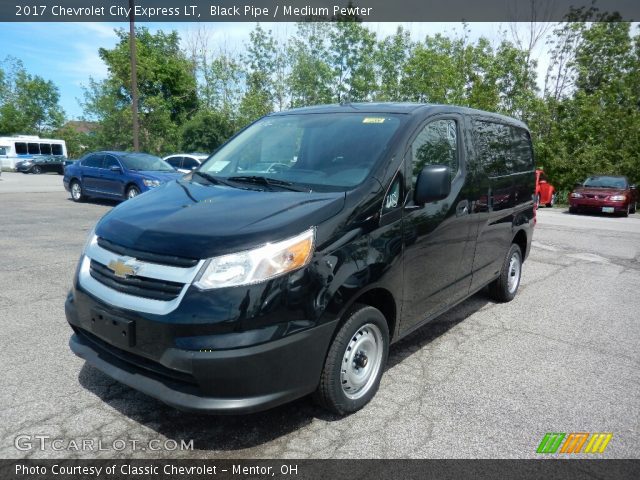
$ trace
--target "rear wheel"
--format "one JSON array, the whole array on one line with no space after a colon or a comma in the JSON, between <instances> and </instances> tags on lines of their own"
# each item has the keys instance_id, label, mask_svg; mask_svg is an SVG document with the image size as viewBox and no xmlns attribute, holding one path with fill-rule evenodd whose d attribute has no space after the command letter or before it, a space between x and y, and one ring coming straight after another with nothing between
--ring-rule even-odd
<instances>
[{"instance_id":1,"label":"rear wheel","mask_svg":"<svg viewBox=\"0 0 640 480\"><path fill-rule=\"evenodd\" d=\"M634 213L635 214L637 210L637 201L634 201L631 208L630 213Z\"/></svg>"},{"instance_id":2,"label":"rear wheel","mask_svg":"<svg viewBox=\"0 0 640 480\"><path fill-rule=\"evenodd\" d=\"M42 168L38 165L34 165L32 169L32 173L37 174L41 174L42 172Z\"/></svg>"},{"instance_id":3,"label":"rear wheel","mask_svg":"<svg viewBox=\"0 0 640 480\"><path fill-rule=\"evenodd\" d=\"M509 302L515 297L520 283L522 267L522 255L519 245L512 244L505 258L499 277L489 285L489 294L492 299L499 302Z\"/></svg>"},{"instance_id":4,"label":"rear wheel","mask_svg":"<svg viewBox=\"0 0 640 480\"><path fill-rule=\"evenodd\" d=\"M624 217L628 217L631 211L631 207L629 203L626 208L622 213L622 214Z\"/></svg>"},{"instance_id":5,"label":"rear wheel","mask_svg":"<svg viewBox=\"0 0 640 480\"><path fill-rule=\"evenodd\" d=\"M84 200L86 198L84 194L83 193L82 187L79 181L75 180L73 180L70 185L70 189L72 200L76 202L80 202Z\"/></svg>"},{"instance_id":6,"label":"rear wheel","mask_svg":"<svg viewBox=\"0 0 640 480\"><path fill-rule=\"evenodd\" d=\"M343 415L357 411L369 402L377 392L387 359L389 344L388 326L385 318L380 311L373 307L364 305L355 305L346 321L340 328L331 345L326 358L319 385L314 395L316 401L325 408L335 413Z\"/></svg>"},{"instance_id":7,"label":"rear wheel","mask_svg":"<svg viewBox=\"0 0 640 480\"><path fill-rule=\"evenodd\" d=\"M550 202L546 204L546 207L550 207L550 208L554 207L556 198L556 194L554 193L551 195Z\"/></svg>"},{"instance_id":8,"label":"rear wheel","mask_svg":"<svg viewBox=\"0 0 640 480\"><path fill-rule=\"evenodd\" d=\"M133 198L139 195L140 194L140 190L135 186L133 186L133 185L129 187L126 192L126 198L129 199Z\"/></svg>"}]
</instances>

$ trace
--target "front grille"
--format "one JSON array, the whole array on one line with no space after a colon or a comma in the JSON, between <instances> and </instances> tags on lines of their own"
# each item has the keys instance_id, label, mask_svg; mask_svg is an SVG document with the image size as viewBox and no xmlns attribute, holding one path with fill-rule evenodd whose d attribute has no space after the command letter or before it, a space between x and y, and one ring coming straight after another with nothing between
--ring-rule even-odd
<instances>
[{"instance_id":1,"label":"front grille","mask_svg":"<svg viewBox=\"0 0 640 480\"><path fill-rule=\"evenodd\" d=\"M121 246L100 237L98 237L97 242L100 247L117 254L132 257L145 262L185 268L193 267L198 264L199 260L175 256L163 255L140 251Z\"/></svg>"},{"instance_id":2,"label":"front grille","mask_svg":"<svg viewBox=\"0 0 640 480\"><path fill-rule=\"evenodd\" d=\"M182 283L172 282L139 276L141 277L122 278L115 275L113 271L95 260L91 260L90 265L90 275L95 279L106 286L122 293L150 299L168 301L173 300L179 296L184 286Z\"/></svg>"}]
</instances>

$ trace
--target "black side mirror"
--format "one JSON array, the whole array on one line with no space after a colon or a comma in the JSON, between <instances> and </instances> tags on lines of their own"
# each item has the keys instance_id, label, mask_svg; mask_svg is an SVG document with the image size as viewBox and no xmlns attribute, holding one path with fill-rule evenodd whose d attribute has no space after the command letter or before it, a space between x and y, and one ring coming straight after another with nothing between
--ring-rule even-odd
<instances>
[{"instance_id":1,"label":"black side mirror","mask_svg":"<svg viewBox=\"0 0 640 480\"><path fill-rule=\"evenodd\" d=\"M426 165L418 175L414 197L415 204L420 205L424 205L425 203L432 202L446 198L450 194L451 182L448 167L440 165Z\"/></svg>"},{"instance_id":2,"label":"black side mirror","mask_svg":"<svg viewBox=\"0 0 640 480\"><path fill-rule=\"evenodd\" d=\"M114 165L110 167L110 171L120 173L122 173L122 171L121 167Z\"/></svg>"}]
</instances>

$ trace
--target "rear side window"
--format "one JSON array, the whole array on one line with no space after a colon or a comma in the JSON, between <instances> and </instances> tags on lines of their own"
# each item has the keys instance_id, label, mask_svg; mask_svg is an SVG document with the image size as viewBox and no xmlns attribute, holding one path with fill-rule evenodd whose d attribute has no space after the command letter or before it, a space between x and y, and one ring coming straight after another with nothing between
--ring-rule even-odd
<instances>
[{"instance_id":1,"label":"rear side window","mask_svg":"<svg viewBox=\"0 0 640 480\"><path fill-rule=\"evenodd\" d=\"M98 155L94 154L95 155L91 155L84 160L83 159L82 165L86 167L100 168L102 165L102 155Z\"/></svg>"},{"instance_id":2,"label":"rear side window","mask_svg":"<svg viewBox=\"0 0 640 480\"><path fill-rule=\"evenodd\" d=\"M502 176L514 173L525 172L533 170L533 159L530 136L526 130L518 127L492 122L474 120L473 140L478 160L486 173L490 176Z\"/></svg>"},{"instance_id":3,"label":"rear side window","mask_svg":"<svg viewBox=\"0 0 640 480\"><path fill-rule=\"evenodd\" d=\"M26 154L28 153L27 144L22 142L16 142L15 145L16 154L20 155L21 154Z\"/></svg>"},{"instance_id":4,"label":"rear side window","mask_svg":"<svg viewBox=\"0 0 640 480\"><path fill-rule=\"evenodd\" d=\"M427 124L420 132L411 145L413 164L413 179L414 185L420 171L427 165L441 165L449 167L450 177L452 180L458 170L459 166L457 143L457 125L455 120L449 119L444 120L435 120Z\"/></svg>"},{"instance_id":5,"label":"rear side window","mask_svg":"<svg viewBox=\"0 0 640 480\"><path fill-rule=\"evenodd\" d=\"M63 155L63 149L61 144L52 144L51 146L52 154L55 155Z\"/></svg>"}]
</instances>

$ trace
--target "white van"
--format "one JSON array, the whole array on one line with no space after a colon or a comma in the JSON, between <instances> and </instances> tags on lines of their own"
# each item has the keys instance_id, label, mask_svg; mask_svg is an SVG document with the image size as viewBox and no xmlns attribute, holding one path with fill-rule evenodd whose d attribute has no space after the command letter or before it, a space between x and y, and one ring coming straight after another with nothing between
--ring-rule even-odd
<instances>
[{"instance_id":1,"label":"white van","mask_svg":"<svg viewBox=\"0 0 640 480\"><path fill-rule=\"evenodd\" d=\"M19 135L10 137L0 137L0 169L15 170L17 162L39 155L67 156L66 144L64 140L39 138L39 136L25 135Z\"/></svg>"}]
</instances>

